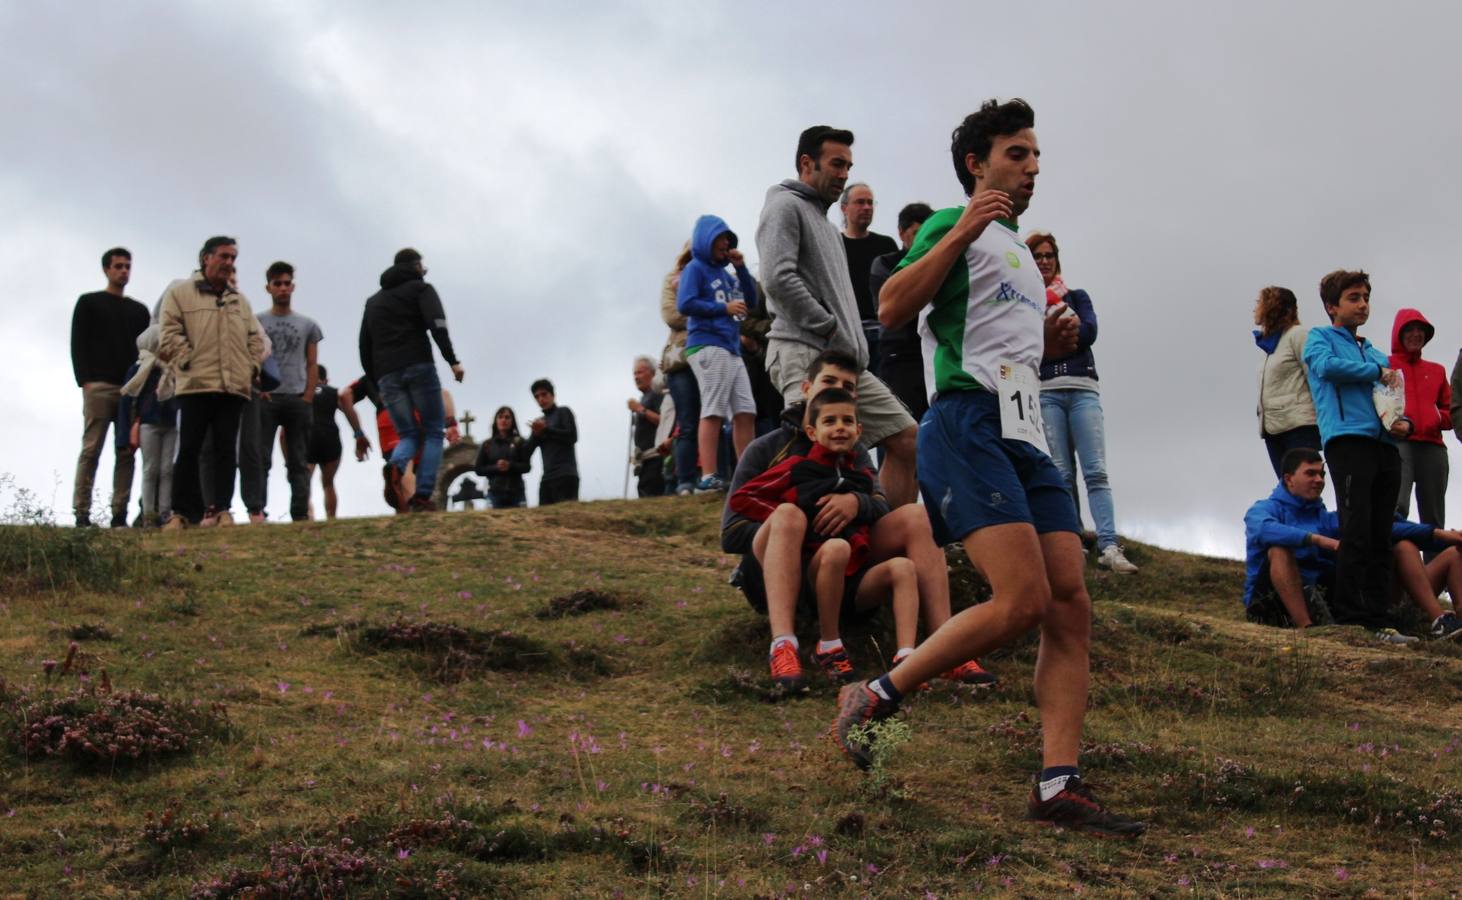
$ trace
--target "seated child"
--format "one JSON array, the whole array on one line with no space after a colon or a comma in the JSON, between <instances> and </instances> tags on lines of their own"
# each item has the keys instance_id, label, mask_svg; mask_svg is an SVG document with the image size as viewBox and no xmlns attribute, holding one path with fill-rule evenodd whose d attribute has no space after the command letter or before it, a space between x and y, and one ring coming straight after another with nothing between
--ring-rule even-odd
<instances>
[{"instance_id":1,"label":"seated child","mask_svg":"<svg viewBox=\"0 0 1462 900\"><path fill-rule=\"evenodd\" d=\"M853 669L840 637L839 624L842 617L866 616L891 597L900 655L913 647L917 628L918 598L915 568L908 558L896 557L866 568L871 525L889 509L866 452L856 447L861 434L855 398L845 390L830 388L812 398L805 431L814 444L806 455L788 457L747 482L728 499L732 511L754 521L765 522L781 504L793 504L803 510L809 523L802 549L806 570L805 580L815 599L820 635L812 660L836 683L847 683L853 679ZM838 495L851 495L857 499L856 513L838 534L826 534L823 518L830 501Z\"/></svg>"}]
</instances>

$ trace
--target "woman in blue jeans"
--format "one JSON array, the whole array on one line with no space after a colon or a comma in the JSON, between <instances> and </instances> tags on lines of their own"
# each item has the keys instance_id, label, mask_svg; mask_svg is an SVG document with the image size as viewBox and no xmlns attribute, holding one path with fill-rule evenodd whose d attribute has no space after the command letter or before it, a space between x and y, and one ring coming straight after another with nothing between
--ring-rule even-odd
<instances>
[{"instance_id":1,"label":"woman in blue jeans","mask_svg":"<svg viewBox=\"0 0 1462 900\"><path fill-rule=\"evenodd\" d=\"M1131 574L1139 570L1126 558L1117 541L1114 505L1106 471L1104 425L1097 372L1091 348L1097 337L1097 318L1087 292L1068 289L1062 279L1058 246L1051 233L1035 232L1025 238L1045 283L1049 310L1054 315L1076 314L1080 321L1077 350L1067 357L1042 362L1040 373L1042 382L1041 403L1045 432L1052 459L1065 477L1075 503L1078 497L1074 468L1078 457L1097 536L1097 564L1120 574Z\"/></svg>"},{"instance_id":2,"label":"woman in blue jeans","mask_svg":"<svg viewBox=\"0 0 1462 900\"><path fill-rule=\"evenodd\" d=\"M692 493L698 478L698 441L696 424L700 418L700 396L697 382L683 355L687 337L688 319L677 310L677 294L681 273L692 257L688 240L673 268L665 277L662 287L661 310L663 319L670 330L662 355L661 370L665 373L667 385L675 406L676 421L683 424L678 428L679 434L674 443L675 493L686 496Z\"/></svg>"}]
</instances>

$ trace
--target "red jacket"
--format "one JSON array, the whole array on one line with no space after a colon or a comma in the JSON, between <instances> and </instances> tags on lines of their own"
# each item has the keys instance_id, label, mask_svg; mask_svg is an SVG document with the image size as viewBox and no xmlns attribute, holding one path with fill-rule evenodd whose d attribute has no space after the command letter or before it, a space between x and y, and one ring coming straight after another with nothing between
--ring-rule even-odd
<instances>
[{"instance_id":1,"label":"red jacket","mask_svg":"<svg viewBox=\"0 0 1462 900\"><path fill-rule=\"evenodd\" d=\"M1422 359L1420 353L1408 354L1401 345L1401 331L1408 324L1415 322L1422 324L1428 343L1434 334L1434 328L1418 310L1407 308L1399 310L1393 323L1392 350L1389 360L1392 367L1402 372L1405 380L1406 406L1405 415L1413 424L1414 428L1409 440L1443 445L1442 433L1452 429L1451 404L1451 390L1446 371L1442 365Z\"/></svg>"}]
</instances>

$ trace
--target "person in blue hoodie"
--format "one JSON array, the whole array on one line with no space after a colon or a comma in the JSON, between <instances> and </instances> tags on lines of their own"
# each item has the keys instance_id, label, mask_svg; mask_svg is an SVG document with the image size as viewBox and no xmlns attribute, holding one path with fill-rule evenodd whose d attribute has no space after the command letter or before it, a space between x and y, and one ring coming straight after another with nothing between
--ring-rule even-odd
<instances>
[{"instance_id":1,"label":"person in blue hoodie","mask_svg":"<svg viewBox=\"0 0 1462 900\"><path fill-rule=\"evenodd\" d=\"M738 248L738 238L720 217L703 214L694 225L691 243L692 258L681 274L677 296L677 309L689 318L685 355L701 393L701 416L698 427L698 454L702 476L696 486L697 491L726 491L726 482L717 475L717 450L724 421L732 421L732 437L737 459L754 437L756 405L750 379L741 355L740 323L759 302L758 288Z\"/></svg>"},{"instance_id":2,"label":"person in blue hoodie","mask_svg":"<svg viewBox=\"0 0 1462 900\"><path fill-rule=\"evenodd\" d=\"M1368 320L1371 286L1366 272L1339 270L1327 274L1320 282L1320 297L1332 325L1313 328L1306 340L1303 356L1325 457L1334 476L1341 542L1336 559L1336 589L1329 604L1337 622L1384 629L1391 574L1390 530L1401 478L1401 462L1395 441L1409 436L1413 424L1403 416L1386 429L1377 412L1372 392L1379 381L1394 387L1400 378L1390 366L1389 358L1356 332Z\"/></svg>"},{"instance_id":3,"label":"person in blue hoodie","mask_svg":"<svg viewBox=\"0 0 1462 900\"><path fill-rule=\"evenodd\" d=\"M1321 498L1325 483L1324 461L1316 450L1296 447L1282 457L1282 478L1269 497L1255 502L1245 515L1246 549L1246 579L1243 599L1248 619L1261 624L1302 628L1333 623L1329 602L1339 584L1334 556L1342 546L1340 516L1326 509ZM1462 533L1396 519L1389 524L1388 551L1395 564L1395 577L1386 594L1388 608L1395 591L1404 591L1431 622L1430 636L1455 639L1462 636L1462 622L1451 612L1443 611L1435 596L1444 585L1454 591L1462 588ZM1387 643L1413 643L1416 638L1400 634L1392 627L1383 627L1376 636ZM1419 547L1446 548L1430 564L1422 565Z\"/></svg>"}]
</instances>

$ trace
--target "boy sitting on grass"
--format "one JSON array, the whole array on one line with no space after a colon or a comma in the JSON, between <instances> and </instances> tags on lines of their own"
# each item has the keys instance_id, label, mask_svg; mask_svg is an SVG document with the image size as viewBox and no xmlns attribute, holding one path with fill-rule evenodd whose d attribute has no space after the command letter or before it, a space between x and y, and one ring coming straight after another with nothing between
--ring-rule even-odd
<instances>
[{"instance_id":1,"label":"boy sitting on grass","mask_svg":"<svg viewBox=\"0 0 1462 900\"><path fill-rule=\"evenodd\" d=\"M741 486L729 499L730 510L752 521L765 522L784 504L793 504L812 522L835 494L853 494L857 499L857 513L842 531L829 536L809 527L801 540L806 582L815 596L820 635L812 660L836 683L843 684L853 679L853 668L840 638L839 625L843 617L865 618L891 594L899 656L913 649L916 634L919 600L916 569L908 557L894 556L868 568L871 525L890 510L866 450L857 444L862 433L855 397L845 390L832 388L821 391L810 402L805 430L813 445L805 455L791 455ZM772 653L797 653L792 636L783 634L774 641ZM771 529L758 530L756 556L764 556Z\"/></svg>"}]
</instances>

